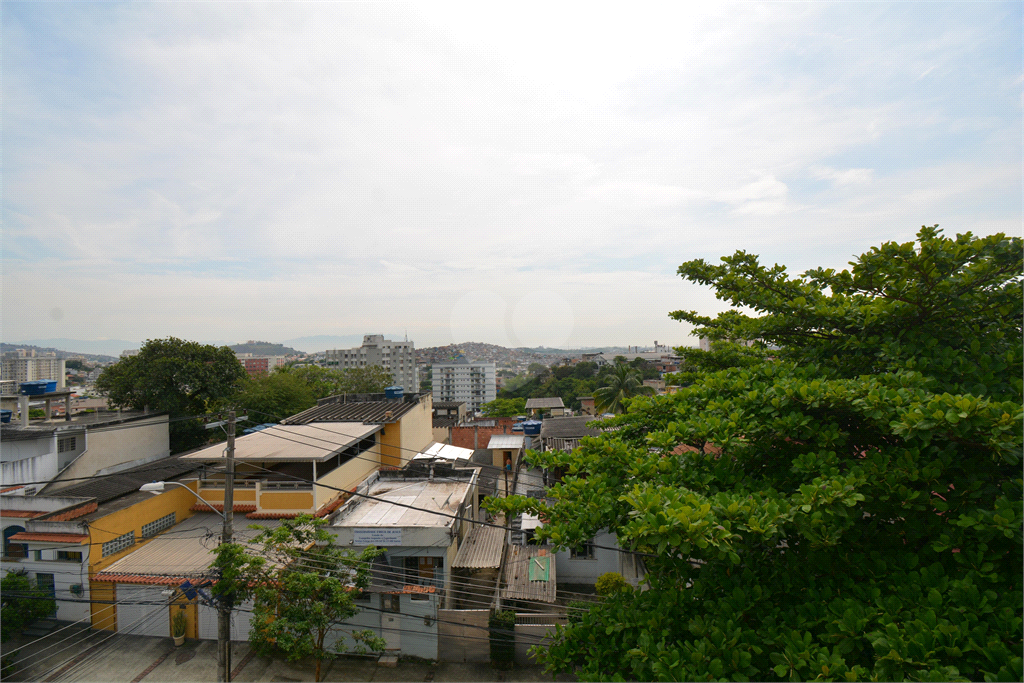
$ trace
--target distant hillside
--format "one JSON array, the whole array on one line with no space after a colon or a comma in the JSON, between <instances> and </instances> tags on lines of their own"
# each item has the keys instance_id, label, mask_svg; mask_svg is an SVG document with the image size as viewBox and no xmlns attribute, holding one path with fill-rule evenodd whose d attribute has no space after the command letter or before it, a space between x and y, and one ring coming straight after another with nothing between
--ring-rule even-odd
<instances>
[{"instance_id":1,"label":"distant hillside","mask_svg":"<svg viewBox=\"0 0 1024 683\"><path fill-rule=\"evenodd\" d=\"M16 344L0 343L0 354L19 349L33 350L38 354L55 353L58 358L68 358L74 356L80 356L88 360L96 362L109 362L117 360L116 356L103 353L96 353L96 348L89 348L90 343L76 340L35 340L35 341L58 342L67 342L66 347L63 343L59 346L44 346L26 343ZM111 346L108 342L94 342L101 345L100 349L105 349ZM130 346L121 346L121 350L134 348ZM83 346L89 349L93 353L82 351ZM119 347L122 342L118 340L112 340Z\"/></svg>"},{"instance_id":2,"label":"distant hillside","mask_svg":"<svg viewBox=\"0 0 1024 683\"><path fill-rule=\"evenodd\" d=\"M300 353L294 348L277 343L250 340L245 343L232 345L228 346L231 350L237 353L250 353L255 355L276 356L281 356L296 355Z\"/></svg>"}]
</instances>

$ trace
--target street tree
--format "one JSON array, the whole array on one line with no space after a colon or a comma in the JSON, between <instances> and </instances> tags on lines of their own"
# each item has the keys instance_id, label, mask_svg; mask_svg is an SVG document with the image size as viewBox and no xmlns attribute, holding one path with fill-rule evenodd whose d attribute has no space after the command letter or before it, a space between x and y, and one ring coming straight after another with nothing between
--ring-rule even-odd
<instances>
[{"instance_id":1,"label":"street tree","mask_svg":"<svg viewBox=\"0 0 1024 683\"><path fill-rule=\"evenodd\" d=\"M653 388L643 384L641 372L625 363L615 364L612 371L605 376L605 385L594 391L595 407L600 412L607 412L618 413L623 409L628 399L641 395L649 395L654 393Z\"/></svg>"},{"instance_id":2,"label":"street tree","mask_svg":"<svg viewBox=\"0 0 1024 683\"><path fill-rule=\"evenodd\" d=\"M913 244L886 243L859 257L848 271L813 270L795 278L740 251L717 266L694 260L680 267L682 277L714 287L720 297L757 315L728 311L711 320L690 312L674 314L714 340L747 340L770 353L753 363L742 353L738 365L694 373L692 384L669 396L634 398L626 414L606 421L602 437L586 438L574 453L529 453L530 464L566 473L543 500L518 497L487 502L495 510L532 512L550 521L535 534L563 549L578 546L606 528L614 532L623 551L636 553L647 566L647 590L626 589L610 594L556 634L551 646L538 654L553 672L574 671L584 680L1022 680L1022 381L1022 240L1005 236L945 238L936 228L923 228Z\"/></svg>"},{"instance_id":3,"label":"street tree","mask_svg":"<svg viewBox=\"0 0 1024 683\"><path fill-rule=\"evenodd\" d=\"M285 368L281 370L297 377L309 387L315 400L329 396L341 394L358 394L381 393L394 382L392 373L385 368L378 366L339 369L314 366L301 366L303 367Z\"/></svg>"},{"instance_id":4,"label":"street tree","mask_svg":"<svg viewBox=\"0 0 1024 683\"><path fill-rule=\"evenodd\" d=\"M152 410L169 412L171 418L170 433L172 453L202 445L206 438L205 431L198 421L178 419L190 416L199 416L223 408L241 387L246 374L232 349L169 337L165 339L145 341L137 355L124 358L104 370L97 381L97 389L105 392L112 406L141 410L147 407Z\"/></svg>"},{"instance_id":5,"label":"street tree","mask_svg":"<svg viewBox=\"0 0 1024 683\"><path fill-rule=\"evenodd\" d=\"M260 656L280 656L289 661L315 659L315 681L322 680L322 662L333 658L343 651L363 652L384 650L385 642L371 630L352 630L343 623L361 610L354 601L359 592L370 585L370 564L383 550L371 546L358 555L333 545L333 536L323 528L326 521L301 514L293 520L283 520L280 527L270 528L252 525L261 531L249 545L223 544L217 547L214 565L222 574L214 590L216 596L232 595L235 605L250 599L254 602L248 641Z\"/></svg>"},{"instance_id":6,"label":"street tree","mask_svg":"<svg viewBox=\"0 0 1024 683\"><path fill-rule=\"evenodd\" d=\"M20 634L21 630L35 621L46 617L56 612L57 606L51 595L33 585L25 571L10 571L0 581L0 600L3 604L0 608L0 642L6 642Z\"/></svg>"}]
</instances>

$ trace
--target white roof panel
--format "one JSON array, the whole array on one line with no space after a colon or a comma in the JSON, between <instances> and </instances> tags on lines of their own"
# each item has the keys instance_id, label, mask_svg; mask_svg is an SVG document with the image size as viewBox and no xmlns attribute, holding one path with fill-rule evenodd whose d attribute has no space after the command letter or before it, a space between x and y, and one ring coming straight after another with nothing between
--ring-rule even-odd
<instances>
[{"instance_id":1,"label":"white roof panel","mask_svg":"<svg viewBox=\"0 0 1024 683\"><path fill-rule=\"evenodd\" d=\"M360 422L335 422L288 425L280 424L237 438L235 442L235 460L242 461L322 461L380 430L383 425L366 425ZM184 460L221 461L225 458L225 445L221 443L190 454L179 456Z\"/></svg>"},{"instance_id":2,"label":"white roof panel","mask_svg":"<svg viewBox=\"0 0 1024 683\"><path fill-rule=\"evenodd\" d=\"M491 436L487 446L488 449L508 449L513 450L523 448L525 439L523 435L507 435L501 434Z\"/></svg>"},{"instance_id":3,"label":"white roof panel","mask_svg":"<svg viewBox=\"0 0 1024 683\"><path fill-rule=\"evenodd\" d=\"M420 453L416 455L413 459L441 459L459 461L469 461L473 454L473 450L454 446L453 445L434 442Z\"/></svg>"}]
</instances>

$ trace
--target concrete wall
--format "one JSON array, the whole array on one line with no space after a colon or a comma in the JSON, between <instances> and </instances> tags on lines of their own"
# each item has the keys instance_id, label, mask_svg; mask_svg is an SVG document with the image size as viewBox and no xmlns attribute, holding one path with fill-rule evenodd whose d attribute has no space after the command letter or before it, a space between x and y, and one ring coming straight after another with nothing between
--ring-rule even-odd
<instances>
[{"instance_id":1,"label":"concrete wall","mask_svg":"<svg viewBox=\"0 0 1024 683\"><path fill-rule=\"evenodd\" d=\"M317 508L321 507L338 496L337 488L348 490L352 490L375 470L379 468L381 459L380 450L379 444L322 476L318 475L318 482L334 488L316 487Z\"/></svg>"},{"instance_id":2,"label":"concrete wall","mask_svg":"<svg viewBox=\"0 0 1024 683\"><path fill-rule=\"evenodd\" d=\"M37 574L42 573L54 575L55 596L58 608L56 618L60 620L77 621L87 619L90 614L90 606L88 602L68 602L68 600L90 600L87 568L88 546L61 548L66 551L83 552L83 561L56 561L56 550L40 550L41 560L34 559L36 553L30 549L28 553L30 559L22 559L16 562L3 562L2 567L4 575L10 571L21 570L28 571L31 584L36 586ZM71 593L71 585L78 585L82 587L82 593L78 595Z\"/></svg>"},{"instance_id":3,"label":"concrete wall","mask_svg":"<svg viewBox=\"0 0 1024 683\"><path fill-rule=\"evenodd\" d=\"M86 435L87 449L80 457L63 470L50 486L57 490L61 487L63 481L67 481L66 485L71 485L79 482L68 480L95 475L98 471L108 469L124 463L135 461L147 462L166 457L170 454L169 445L168 415L159 415L111 426L89 428Z\"/></svg>"},{"instance_id":4,"label":"concrete wall","mask_svg":"<svg viewBox=\"0 0 1024 683\"><path fill-rule=\"evenodd\" d=\"M405 465L416 453L422 450L433 441L432 419L433 421L432 398L428 395L424 395L416 406L402 417L400 424L401 436L401 466Z\"/></svg>"},{"instance_id":5,"label":"concrete wall","mask_svg":"<svg viewBox=\"0 0 1024 683\"><path fill-rule=\"evenodd\" d=\"M594 584L601 575L608 572L616 572L620 571L619 557L620 551L594 548L594 559L572 559L570 550L556 553L556 578L558 583L571 583ZM594 544L610 547L618 547L616 537L610 533L602 532L595 537Z\"/></svg>"},{"instance_id":6,"label":"concrete wall","mask_svg":"<svg viewBox=\"0 0 1024 683\"><path fill-rule=\"evenodd\" d=\"M41 438L15 441L0 441L0 479L5 487L28 482L49 481L55 477L59 471L56 449L56 436L46 435Z\"/></svg>"}]
</instances>

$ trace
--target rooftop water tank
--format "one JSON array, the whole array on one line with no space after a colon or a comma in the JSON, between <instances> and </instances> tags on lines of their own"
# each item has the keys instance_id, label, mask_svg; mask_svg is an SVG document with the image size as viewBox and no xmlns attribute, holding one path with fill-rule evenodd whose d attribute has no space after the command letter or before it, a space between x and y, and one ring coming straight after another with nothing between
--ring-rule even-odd
<instances>
[{"instance_id":1,"label":"rooftop water tank","mask_svg":"<svg viewBox=\"0 0 1024 683\"><path fill-rule=\"evenodd\" d=\"M11 421L13 411L9 409L0 409L0 423L10 423Z\"/></svg>"},{"instance_id":2,"label":"rooftop water tank","mask_svg":"<svg viewBox=\"0 0 1024 683\"><path fill-rule=\"evenodd\" d=\"M385 387L385 399L399 399L403 398L404 394L404 387L397 385Z\"/></svg>"},{"instance_id":3,"label":"rooftop water tank","mask_svg":"<svg viewBox=\"0 0 1024 683\"><path fill-rule=\"evenodd\" d=\"M56 380L36 380L34 381L22 382L20 385L20 393L23 395L41 395L50 392L56 391Z\"/></svg>"},{"instance_id":4,"label":"rooftop water tank","mask_svg":"<svg viewBox=\"0 0 1024 683\"><path fill-rule=\"evenodd\" d=\"M532 420L528 420L522 423L524 434L528 436L539 436L542 425L542 421Z\"/></svg>"}]
</instances>

